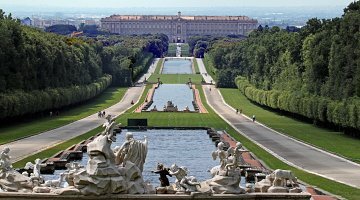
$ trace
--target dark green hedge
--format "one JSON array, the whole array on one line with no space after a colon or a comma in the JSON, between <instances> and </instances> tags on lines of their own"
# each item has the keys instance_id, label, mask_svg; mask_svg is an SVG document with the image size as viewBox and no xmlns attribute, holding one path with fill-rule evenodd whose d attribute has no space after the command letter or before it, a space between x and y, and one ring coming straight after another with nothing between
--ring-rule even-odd
<instances>
[{"instance_id":1,"label":"dark green hedge","mask_svg":"<svg viewBox=\"0 0 360 200\"><path fill-rule=\"evenodd\" d=\"M261 105L270 107L271 108L298 114L305 117L323 122L330 123L346 128L353 128L359 130L360 128L360 99L355 97L340 101L331 100L331 99L315 95L303 94L299 91L298 92L280 91L274 90L268 91L257 89L248 82L246 78L242 77L236 77L236 83L238 88L247 98Z\"/></svg>"},{"instance_id":2,"label":"dark green hedge","mask_svg":"<svg viewBox=\"0 0 360 200\"><path fill-rule=\"evenodd\" d=\"M10 93L0 93L0 119L11 117L21 116L22 115L35 113L48 110L57 109L84 101L90 99L103 92L110 85L112 81L112 77L110 75L106 75L100 78L95 82L88 85L74 86L66 88L54 88L42 90L35 90L30 92L26 92L18 90L14 91Z\"/></svg>"}]
</instances>

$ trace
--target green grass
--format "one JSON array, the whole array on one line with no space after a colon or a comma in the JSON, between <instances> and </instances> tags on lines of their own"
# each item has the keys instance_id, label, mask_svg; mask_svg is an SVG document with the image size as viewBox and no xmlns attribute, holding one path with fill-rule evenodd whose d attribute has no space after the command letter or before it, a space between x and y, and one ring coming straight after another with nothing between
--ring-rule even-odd
<instances>
[{"instance_id":1,"label":"green grass","mask_svg":"<svg viewBox=\"0 0 360 200\"><path fill-rule=\"evenodd\" d=\"M0 144L8 143L15 140L34 135L38 134L42 132L57 128L78 120L105 109L118 102L121 100L127 88L109 88L97 97L95 99L91 100L84 104L60 113L60 115L55 117L45 117L33 120L31 119L27 119L21 122L9 125L8 127L4 127L0 128Z\"/></svg>"},{"instance_id":2,"label":"green grass","mask_svg":"<svg viewBox=\"0 0 360 200\"><path fill-rule=\"evenodd\" d=\"M147 80L150 82L156 82L159 80L156 78L160 78L160 82L161 81L165 84L184 84L188 82L189 82L189 78L191 78L191 81L196 84L200 84L202 81L202 76L199 74L160 74L160 70L162 65L164 61L163 57L158 63L155 70L154 74ZM195 69L196 71L196 66ZM198 71L198 66L197 69Z\"/></svg>"},{"instance_id":3,"label":"green grass","mask_svg":"<svg viewBox=\"0 0 360 200\"><path fill-rule=\"evenodd\" d=\"M360 140L349 137L340 132L317 127L317 126L288 117L282 115L274 111L266 110L252 103L237 89L220 89L221 92L226 102L234 108L242 109L243 113L249 116L256 115L256 119L260 122L270 127L275 130L300 140L345 157L355 162L360 163Z\"/></svg>"},{"instance_id":4,"label":"green grass","mask_svg":"<svg viewBox=\"0 0 360 200\"><path fill-rule=\"evenodd\" d=\"M200 74L200 72L197 60L198 59L194 58L193 61L194 62L195 74Z\"/></svg>"},{"instance_id":5,"label":"green grass","mask_svg":"<svg viewBox=\"0 0 360 200\"><path fill-rule=\"evenodd\" d=\"M77 144L101 132L103 129L100 125L99 127L88 132L84 134L67 141L66 141L48 149L35 154L19 161L13 164L14 167L17 168L23 167L28 162L34 162L35 159L39 158L43 159L48 158L58 153L59 152L68 148L75 144Z\"/></svg>"},{"instance_id":6,"label":"green grass","mask_svg":"<svg viewBox=\"0 0 360 200\"><path fill-rule=\"evenodd\" d=\"M160 74L161 66L162 66L164 62L164 58L160 58L157 64L156 68L154 72L156 74Z\"/></svg>"},{"instance_id":7,"label":"green grass","mask_svg":"<svg viewBox=\"0 0 360 200\"><path fill-rule=\"evenodd\" d=\"M176 43L170 43L168 49L167 56L170 57L175 57L176 55L176 51L177 47Z\"/></svg>"},{"instance_id":8,"label":"green grass","mask_svg":"<svg viewBox=\"0 0 360 200\"><path fill-rule=\"evenodd\" d=\"M208 114L192 113L131 113L136 106L128 111L117 119L118 122L122 122L124 126L129 118L148 118L150 126L204 126L213 127L219 130L225 130L236 139L242 142L245 147L252 152L259 158L267 164L270 168L275 169L279 168L292 170L299 179L311 185L316 186L334 194L341 196L348 199L357 199L360 195L360 190L349 186L326 179L303 171L293 167L289 166L276 158L243 136L238 133L229 125L224 121L207 105L203 91L199 88L201 98L206 108L209 112ZM44 158L54 154L59 151L67 148L101 131L101 127L96 129L76 138L58 145L50 149L46 150L19 162L15 163L14 166L23 166L27 161L32 161L36 158ZM147 90L152 87L149 84L143 94L139 103L144 101ZM199 84L197 87L201 87Z\"/></svg>"},{"instance_id":9,"label":"green grass","mask_svg":"<svg viewBox=\"0 0 360 200\"><path fill-rule=\"evenodd\" d=\"M203 59L202 59L204 63L207 73L217 82L217 77L215 73L216 72L216 68L210 63L210 60L209 55L205 54L205 58Z\"/></svg>"},{"instance_id":10,"label":"green grass","mask_svg":"<svg viewBox=\"0 0 360 200\"><path fill-rule=\"evenodd\" d=\"M181 50L181 56L184 57L189 57L190 54L189 51L190 48L188 43L184 43L183 45L182 43Z\"/></svg>"},{"instance_id":11,"label":"green grass","mask_svg":"<svg viewBox=\"0 0 360 200\"><path fill-rule=\"evenodd\" d=\"M189 78L191 78L191 81L196 84L200 84L202 80L202 76L198 74L155 74L151 76L148 81L151 82L157 82L158 79L156 78L160 78L160 81L167 84L186 84L188 81L189 83Z\"/></svg>"}]
</instances>

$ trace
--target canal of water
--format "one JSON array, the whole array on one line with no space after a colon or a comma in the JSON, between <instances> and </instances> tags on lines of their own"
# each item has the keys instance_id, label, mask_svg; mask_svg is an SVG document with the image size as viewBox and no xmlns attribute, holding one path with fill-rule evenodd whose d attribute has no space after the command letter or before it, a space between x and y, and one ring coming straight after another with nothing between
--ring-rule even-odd
<instances>
[{"instance_id":1,"label":"canal of water","mask_svg":"<svg viewBox=\"0 0 360 200\"><path fill-rule=\"evenodd\" d=\"M175 59L165 59L164 65L162 70L162 74L193 74L192 65L191 60L185 59L179 59L173 58Z\"/></svg>"},{"instance_id":2,"label":"canal of water","mask_svg":"<svg viewBox=\"0 0 360 200\"><path fill-rule=\"evenodd\" d=\"M152 108L153 109L155 105L158 111L163 111L164 104L165 105L166 105L168 101L172 101L175 106L177 106L179 111L183 111L187 107L188 107L190 111L194 111L194 107L192 103L193 99L194 101L193 95L193 91L188 85L184 84L161 84L159 88L154 90L156 91L155 92L153 98L153 103L148 109L149 112Z\"/></svg>"},{"instance_id":3,"label":"canal of water","mask_svg":"<svg viewBox=\"0 0 360 200\"><path fill-rule=\"evenodd\" d=\"M179 130L165 129L157 130L153 129L151 130L141 131L137 130L131 131L133 134L135 139L140 140L144 140L144 136L147 136L148 140L148 152L143 172L144 179L145 181L149 180L154 186L158 186L160 184L159 179L159 175L150 172L157 169L156 168L158 162L162 163L167 167L169 167L175 163L179 166L184 166L189 170L188 176L195 176L200 181L204 181L211 178L210 172L208 172L211 168L219 164L219 161L214 161L211 156L212 151L217 150L214 144L209 138L205 130ZM117 141L112 144L112 149L123 144L127 130L123 130L122 133L117 135ZM54 175L43 175L46 180L57 179L60 173L64 172L64 170L56 170ZM89 157L84 152L83 159L79 162L85 167ZM175 177L168 177L171 183L175 183Z\"/></svg>"}]
</instances>

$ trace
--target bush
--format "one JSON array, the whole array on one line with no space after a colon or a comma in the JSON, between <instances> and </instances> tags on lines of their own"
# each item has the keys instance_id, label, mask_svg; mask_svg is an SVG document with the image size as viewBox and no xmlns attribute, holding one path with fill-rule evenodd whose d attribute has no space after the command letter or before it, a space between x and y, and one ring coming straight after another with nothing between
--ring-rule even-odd
<instances>
[{"instance_id":1,"label":"bush","mask_svg":"<svg viewBox=\"0 0 360 200\"><path fill-rule=\"evenodd\" d=\"M355 98L339 101L320 96L307 94L307 95L296 92L280 91L274 90L268 91L257 89L253 86L243 77L237 77L235 81L238 88L247 98L261 105L280 110L296 114L317 121L334 124L346 128L360 129L360 99Z\"/></svg>"},{"instance_id":2,"label":"bush","mask_svg":"<svg viewBox=\"0 0 360 200\"><path fill-rule=\"evenodd\" d=\"M106 75L99 79L95 82L88 85L76 86L65 88L54 88L43 90L37 90L29 92L26 92L19 90L14 91L10 93L0 93L0 119L11 117L15 117L39 112L49 110L58 109L62 107L71 105L85 101L90 99L101 93L111 84L112 78L110 75Z\"/></svg>"}]
</instances>

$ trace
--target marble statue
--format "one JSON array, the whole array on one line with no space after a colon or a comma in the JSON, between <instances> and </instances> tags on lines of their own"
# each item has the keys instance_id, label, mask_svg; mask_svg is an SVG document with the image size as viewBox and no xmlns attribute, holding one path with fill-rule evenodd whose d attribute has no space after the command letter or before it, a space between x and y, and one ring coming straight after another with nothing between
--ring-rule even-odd
<instances>
[{"instance_id":1,"label":"marble statue","mask_svg":"<svg viewBox=\"0 0 360 200\"><path fill-rule=\"evenodd\" d=\"M169 180L168 180L167 176L173 177L172 176L169 172L169 168L166 168L162 163L158 163L157 166L157 170L152 172L160 175L159 181L160 179L160 186L163 187L170 186Z\"/></svg>"},{"instance_id":2,"label":"marble statue","mask_svg":"<svg viewBox=\"0 0 360 200\"><path fill-rule=\"evenodd\" d=\"M212 156L213 160L216 160L218 157L220 161L220 165L219 170L224 170L226 165L228 153L227 152L223 150L224 146L224 143L223 142L219 142L217 146L217 150L212 152Z\"/></svg>"},{"instance_id":3,"label":"marble statue","mask_svg":"<svg viewBox=\"0 0 360 200\"><path fill-rule=\"evenodd\" d=\"M65 176L65 180L69 186L74 186L74 175L80 171L80 169L82 169L85 167L76 162L72 162L74 163L68 163L64 166L68 169L64 172Z\"/></svg>"},{"instance_id":4,"label":"marble statue","mask_svg":"<svg viewBox=\"0 0 360 200\"><path fill-rule=\"evenodd\" d=\"M64 181L64 179L66 175L65 173L61 173L59 178L55 180L48 180L44 182L46 183L42 184L46 187L60 188L62 184Z\"/></svg>"},{"instance_id":5,"label":"marble statue","mask_svg":"<svg viewBox=\"0 0 360 200\"><path fill-rule=\"evenodd\" d=\"M175 186L177 192L193 192L197 191L197 187L195 186L200 186L200 182L199 184L194 176L186 176L188 175L188 171L186 167L179 167L175 164L173 164L170 168L169 173L170 171L170 174L175 176L176 178Z\"/></svg>"},{"instance_id":6,"label":"marble statue","mask_svg":"<svg viewBox=\"0 0 360 200\"><path fill-rule=\"evenodd\" d=\"M8 147L6 147L1 151L0 156L0 172L4 172L8 171L12 169L12 165L11 163L9 154L10 150Z\"/></svg>"},{"instance_id":7,"label":"marble statue","mask_svg":"<svg viewBox=\"0 0 360 200\"><path fill-rule=\"evenodd\" d=\"M37 158L35 161L34 165L33 166L33 175L30 177L33 179L37 179L40 183L43 182L44 179L43 178L41 175L40 171L41 169L41 167L46 167L46 164L42 164L42 163L41 159Z\"/></svg>"},{"instance_id":8,"label":"marble statue","mask_svg":"<svg viewBox=\"0 0 360 200\"><path fill-rule=\"evenodd\" d=\"M147 139L145 135L145 141L138 141L133 138L133 134L131 132L127 132L129 133L126 133L126 140L121 147L115 147L115 157L116 157L115 161L116 165L121 165L121 164L125 165L126 162L129 161L135 164L141 171L142 173L143 169L143 165L144 165L147 153Z\"/></svg>"},{"instance_id":9,"label":"marble statue","mask_svg":"<svg viewBox=\"0 0 360 200\"><path fill-rule=\"evenodd\" d=\"M293 171L288 170L284 170L278 169L274 171L273 172L270 176L274 177L273 186L279 186L286 187L287 184L286 183L288 179L293 187L295 183L297 186L297 179L292 172ZM280 185L274 185L279 181L280 181Z\"/></svg>"},{"instance_id":10,"label":"marble statue","mask_svg":"<svg viewBox=\"0 0 360 200\"><path fill-rule=\"evenodd\" d=\"M230 148L225 152L223 148L224 143L220 142L216 151L212 152L212 156L215 161L219 156L220 161L220 165L213 168L211 171L213 178L205 182L206 186L210 188L211 193L216 194L238 194L245 193L245 189L239 186L241 179L241 170L239 169L240 163L239 163L241 155L244 150L242 150L242 146L240 142L237 143L235 149Z\"/></svg>"},{"instance_id":11,"label":"marble statue","mask_svg":"<svg viewBox=\"0 0 360 200\"><path fill-rule=\"evenodd\" d=\"M9 154L10 150L7 146L6 148L5 148L1 151L0 156L0 189L5 192L32 192L34 186L29 177L22 174L13 169Z\"/></svg>"},{"instance_id":12,"label":"marble statue","mask_svg":"<svg viewBox=\"0 0 360 200\"><path fill-rule=\"evenodd\" d=\"M114 121L110 117L107 123L105 123L105 131L87 145L87 151L89 159L85 168L83 168L77 164L71 164L67 165L68 169L66 173L65 180L68 182L69 186L65 188L61 188L53 191L53 193L63 195L74 195L78 194L89 195L126 194L143 194L148 191L150 187L145 183L142 177L142 169L147 153L147 141L145 138L145 142L136 141L131 133L126 133L126 140L122 146L115 149L111 149L111 145L114 140L113 135L112 127L114 127Z\"/></svg>"},{"instance_id":13,"label":"marble statue","mask_svg":"<svg viewBox=\"0 0 360 200\"><path fill-rule=\"evenodd\" d=\"M103 127L105 127L105 129L102 133L102 135L106 135L108 138L108 140L112 140L110 141L114 142L116 141L116 136L114 132L114 130L117 126L115 122L115 118L114 118L110 115L109 115L106 117L107 121L103 124Z\"/></svg>"},{"instance_id":14,"label":"marble statue","mask_svg":"<svg viewBox=\"0 0 360 200\"><path fill-rule=\"evenodd\" d=\"M174 105L172 101L167 101L167 103L168 104L164 105L163 110L165 112L177 112L178 110L177 106Z\"/></svg>"},{"instance_id":15,"label":"marble statue","mask_svg":"<svg viewBox=\"0 0 360 200\"><path fill-rule=\"evenodd\" d=\"M255 183L255 192L268 193L289 193L287 192L294 193L298 193L302 192L302 191L297 182L296 178L292 172L288 170L285 170L277 169L270 174L266 176L266 178L260 181ZM291 186L290 188L287 184L288 179L290 182Z\"/></svg>"},{"instance_id":16,"label":"marble statue","mask_svg":"<svg viewBox=\"0 0 360 200\"><path fill-rule=\"evenodd\" d=\"M227 158L229 159L227 160L232 162L228 162L225 166L226 171L226 175L228 175L229 171L230 170L228 169L233 170L240 166L240 158L242 153L246 151L242 150L242 145L239 141L238 143L237 141L235 149L232 151L231 156L233 158ZM229 148L231 153L231 149L233 148Z\"/></svg>"}]
</instances>

